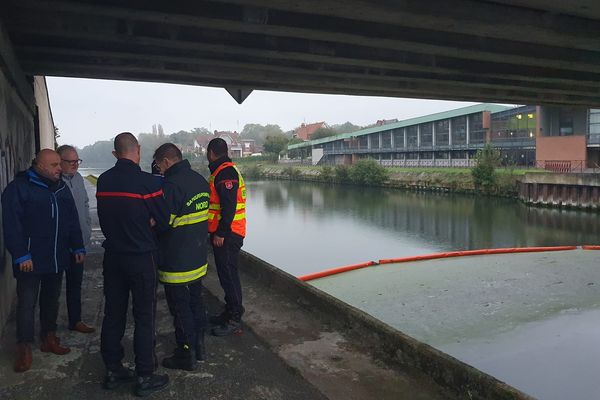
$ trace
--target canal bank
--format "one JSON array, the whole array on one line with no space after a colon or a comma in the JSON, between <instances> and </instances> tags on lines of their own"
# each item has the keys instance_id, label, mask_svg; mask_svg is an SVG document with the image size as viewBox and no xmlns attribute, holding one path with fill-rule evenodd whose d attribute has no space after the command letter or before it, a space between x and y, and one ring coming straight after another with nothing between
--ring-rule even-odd
<instances>
[{"instance_id":1,"label":"canal bank","mask_svg":"<svg viewBox=\"0 0 600 400\"><path fill-rule=\"evenodd\" d=\"M503 168L496 171L497 176L495 188L488 190L476 188L469 168L383 168L387 177L383 180L379 179L372 181L354 181L350 175L352 167L344 166L315 166L249 163L240 165L242 173L249 178L317 182L329 184L338 184L380 187L410 190L482 195L499 197L516 198L518 191L518 182L528 170L519 169Z\"/></svg>"}]
</instances>

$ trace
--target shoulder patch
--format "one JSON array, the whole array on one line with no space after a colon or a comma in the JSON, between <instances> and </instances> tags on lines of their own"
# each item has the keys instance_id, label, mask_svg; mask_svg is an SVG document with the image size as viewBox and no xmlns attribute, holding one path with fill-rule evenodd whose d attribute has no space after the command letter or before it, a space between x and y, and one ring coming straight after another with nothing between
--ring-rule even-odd
<instances>
[{"instance_id":1,"label":"shoulder patch","mask_svg":"<svg viewBox=\"0 0 600 400\"><path fill-rule=\"evenodd\" d=\"M226 183L225 181L225 188L230 190L231 189L233 188L233 183L231 181L227 181Z\"/></svg>"}]
</instances>

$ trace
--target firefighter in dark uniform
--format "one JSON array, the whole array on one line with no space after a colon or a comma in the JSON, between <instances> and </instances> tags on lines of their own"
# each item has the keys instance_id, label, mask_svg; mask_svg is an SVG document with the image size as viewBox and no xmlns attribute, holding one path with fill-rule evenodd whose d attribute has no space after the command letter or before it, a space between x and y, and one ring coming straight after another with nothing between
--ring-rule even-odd
<instances>
[{"instance_id":1,"label":"firefighter in dark uniform","mask_svg":"<svg viewBox=\"0 0 600 400\"><path fill-rule=\"evenodd\" d=\"M242 333L241 320L244 310L242 303L242 292L238 269L238 261L240 252L246 232L246 220L245 215L246 191L244 181L239 171L228 156L227 143L221 138L215 138L208 143L207 150L207 156L211 173L209 180L210 196L210 202L208 220L208 231L211 235L211 239L219 280L225 294L225 309L220 315L211 317L210 321L215 327L211 330L214 336L224 336Z\"/></svg>"},{"instance_id":2,"label":"firefighter in dark uniform","mask_svg":"<svg viewBox=\"0 0 600 400\"><path fill-rule=\"evenodd\" d=\"M106 239L102 244L105 250L103 266L105 306L101 337L101 352L107 371L104 383L104 389L113 389L123 383L137 380L135 395L146 396L167 386L169 381L168 376L154 374L157 364L155 353L155 329L158 247L153 226L158 230L168 228L168 211L159 180L139 168L140 147L133 134L125 132L115 136L113 153L118 160L114 167L100 175L97 182L97 208L100 225ZM121 341L125 331L129 298L131 292L135 326L134 337L135 373L122 365L124 351Z\"/></svg>"},{"instance_id":3,"label":"firefighter in dark uniform","mask_svg":"<svg viewBox=\"0 0 600 400\"><path fill-rule=\"evenodd\" d=\"M162 363L164 367L172 369L195 370L197 360L202 362L205 358L204 333L207 323L206 312L202 297L202 279L207 273L207 227L209 200L209 187L204 177L191 169L190 163L182 158L182 152L172 143L167 143L160 146L154 153L155 164L164 175L163 188L164 196L170 211L169 229L159 235L159 281L163 283L167 302L171 313L174 318L174 323L177 346L172 356L165 358Z\"/></svg>"}]
</instances>

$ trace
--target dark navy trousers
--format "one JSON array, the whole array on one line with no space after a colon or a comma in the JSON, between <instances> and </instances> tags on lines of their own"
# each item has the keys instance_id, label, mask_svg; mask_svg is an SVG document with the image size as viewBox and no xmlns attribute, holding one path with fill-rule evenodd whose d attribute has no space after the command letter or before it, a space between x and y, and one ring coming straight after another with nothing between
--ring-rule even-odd
<instances>
[{"instance_id":1,"label":"dark navy trousers","mask_svg":"<svg viewBox=\"0 0 600 400\"><path fill-rule=\"evenodd\" d=\"M239 321L244 313L244 309L242 303L242 290L239 275L238 266L240 250L243 244L243 238L235 234L231 233L225 240L222 247L217 247L213 246L213 251L219 280L225 294L226 311L230 314L233 319Z\"/></svg>"},{"instance_id":2,"label":"dark navy trousers","mask_svg":"<svg viewBox=\"0 0 600 400\"><path fill-rule=\"evenodd\" d=\"M134 332L134 348L136 373L140 376L147 376L152 374L156 368L157 362L155 351L155 331L157 275L156 254L152 252L139 254L127 253L119 253L106 251L104 256L103 265L105 305L101 336L101 351L104 362L108 370L114 370L121 365L124 355L124 350L121 343L126 327L129 298L130 292L132 299L132 308L135 325Z\"/></svg>"},{"instance_id":3,"label":"dark navy trousers","mask_svg":"<svg viewBox=\"0 0 600 400\"><path fill-rule=\"evenodd\" d=\"M202 280L198 280L190 284L184 285L165 285L164 287L167 303L171 314L174 318L173 322L174 324L177 344L180 346L186 345L193 349L196 345L196 341L200 331L206 328L207 324L206 310L202 296Z\"/></svg>"},{"instance_id":4,"label":"dark navy trousers","mask_svg":"<svg viewBox=\"0 0 600 400\"><path fill-rule=\"evenodd\" d=\"M31 343L34 339L34 329L35 309L39 298L40 337L45 338L49 332L55 332L57 328L56 320L57 321L59 306L59 300L62 284L63 274L61 270L59 273L38 274L32 273L18 273L17 278L17 343Z\"/></svg>"}]
</instances>

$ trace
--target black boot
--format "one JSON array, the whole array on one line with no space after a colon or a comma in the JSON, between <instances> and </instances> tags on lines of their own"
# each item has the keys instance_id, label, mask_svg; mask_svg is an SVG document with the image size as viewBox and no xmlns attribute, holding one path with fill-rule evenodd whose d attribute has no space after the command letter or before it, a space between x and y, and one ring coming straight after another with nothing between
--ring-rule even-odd
<instances>
[{"instance_id":1,"label":"black boot","mask_svg":"<svg viewBox=\"0 0 600 400\"><path fill-rule=\"evenodd\" d=\"M139 397L145 397L150 395L154 393L167 387L169 383L169 379L168 375L161 375L154 374L147 376L138 376L136 385L134 391L135 395Z\"/></svg>"},{"instance_id":2,"label":"black boot","mask_svg":"<svg viewBox=\"0 0 600 400\"><path fill-rule=\"evenodd\" d=\"M195 351L196 351L196 360L199 361L205 361L207 357L205 343L205 331L204 329L200 329L197 336Z\"/></svg>"},{"instance_id":3,"label":"black boot","mask_svg":"<svg viewBox=\"0 0 600 400\"><path fill-rule=\"evenodd\" d=\"M211 332L215 336L220 336L218 337L233 335L241 335L243 332L241 322L241 320L229 319L227 322L218 326L213 328Z\"/></svg>"},{"instance_id":4,"label":"black boot","mask_svg":"<svg viewBox=\"0 0 600 400\"><path fill-rule=\"evenodd\" d=\"M217 315L209 316L209 320L210 324L214 326L218 326L223 324L227 322L230 318L230 313L226 310L221 313L221 314Z\"/></svg>"},{"instance_id":5,"label":"black boot","mask_svg":"<svg viewBox=\"0 0 600 400\"><path fill-rule=\"evenodd\" d=\"M175 349L172 356L163 359L162 363L163 367L170 369L177 369L189 371L194 371L196 368L196 361L192 350L189 346L185 345L184 346L180 346Z\"/></svg>"},{"instance_id":6,"label":"black boot","mask_svg":"<svg viewBox=\"0 0 600 400\"><path fill-rule=\"evenodd\" d=\"M121 365L112 369L108 369L103 384L103 388L108 390L112 390L125 383L129 383L135 381L136 376L134 370L125 367Z\"/></svg>"}]
</instances>

